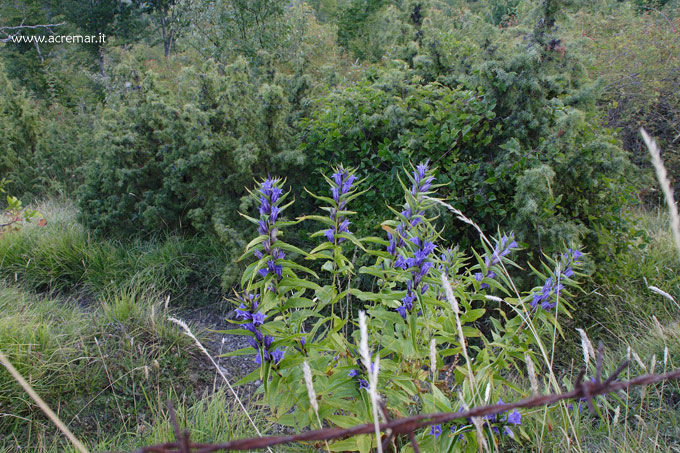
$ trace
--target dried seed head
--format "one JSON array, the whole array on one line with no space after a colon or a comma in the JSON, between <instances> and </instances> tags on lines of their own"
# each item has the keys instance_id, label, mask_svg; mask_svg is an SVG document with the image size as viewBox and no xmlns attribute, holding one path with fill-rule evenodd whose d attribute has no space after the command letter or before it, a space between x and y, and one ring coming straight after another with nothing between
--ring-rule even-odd
<instances>
[{"instance_id":1,"label":"dried seed head","mask_svg":"<svg viewBox=\"0 0 680 453\"><path fill-rule=\"evenodd\" d=\"M674 302L675 302L675 299L668 293L655 286L648 286L648 290L649 289L653 292L658 294Z\"/></svg>"},{"instance_id":2,"label":"dried seed head","mask_svg":"<svg viewBox=\"0 0 680 453\"><path fill-rule=\"evenodd\" d=\"M669 179L661 157L661 153L656 143L646 132L642 127L640 130L644 141L650 153L652 162L655 168L659 182L666 199L670 214L671 222L671 228L676 247L680 253L680 217L678 214L677 204L675 202Z\"/></svg>"},{"instance_id":3,"label":"dried seed head","mask_svg":"<svg viewBox=\"0 0 680 453\"><path fill-rule=\"evenodd\" d=\"M366 316L364 311L359 311L360 342L359 351L369 379L369 393L371 398L378 453L382 453L382 445L380 441L379 416L378 408L379 400L379 396L377 392L379 365L379 356L377 353L373 366L371 366L370 356L370 352L368 348L368 334L367 329Z\"/></svg>"},{"instance_id":4,"label":"dried seed head","mask_svg":"<svg viewBox=\"0 0 680 453\"><path fill-rule=\"evenodd\" d=\"M311 407L314 409L315 413L319 412L318 411L318 405L316 396L315 391L313 387L313 384L311 370L306 360L303 364L303 372Z\"/></svg>"},{"instance_id":5,"label":"dried seed head","mask_svg":"<svg viewBox=\"0 0 680 453\"><path fill-rule=\"evenodd\" d=\"M617 406L614 412L613 422L612 423L613 427L615 427L617 425L620 414L620 406Z\"/></svg>"},{"instance_id":6,"label":"dried seed head","mask_svg":"<svg viewBox=\"0 0 680 453\"><path fill-rule=\"evenodd\" d=\"M503 299L495 296L490 295L486 295L485 298L488 300L496 302L503 302Z\"/></svg>"},{"instance_id":7,"label":"dried seed head","mask_svg":"<svg viewBox=\"0 0 680 453\"><path fill-rule=\"evenodd\" d=\"M433 376L433 382L437 381L436 380L437 369L436 362L437 364L436 355L436 340L433 338L430 343L430 366Z\"/></svg>"},{"instance_id":8,"label":"dried seed head","mask_svg":"<svg viewBox=\"0 0 680 453\"><path fill-rule=\"evenodd\" d=\"M585 331L579 328L575 330L577 330L581 338L581 342L583 353L585 366L587 367L589 364L590 355L591 356L595 357L596 355L593 347Z\"/></svg>"},{"instance_id":9,"label":"dried seed head","mask_svg":"<svg viewBox=\"0 0 680 453\"><path fill-rule=\"evenodd\" d=\"M360 311L359 314L360 340L360 346L359 351L364 365L369 375L371 367L370 355L368 347L368 337L366 320L366 316L364 311Z\"/></svg>"},{"instance_id":10,"label":"dried seed head","mask_svg":"<svg viewBox=\"0 0 680 453\"><path fill-rule=\"evenodd\" d=\"M525 360L526 364L532 392L534 395L538 395L538 384L533 361L528 353L525 353Z\"/></svg>"},{"instance_id":11,"label":"dried seed head","mask_svg":"<svg viewBox=\"0 0 680 453\"><path fill-rule=\"evenodd\" d=\"M653 320L658 333L662 338L664 335L663 328L660 323L656 317L657 316L652 315Z\"/></svg>"},{"instance_id":12,"label":"dried seed head","mask_svg":"<svg viewBox=\"0 0 680 453\"><path fill-rule=\"evenodd\" d=\"M445 274L442 272L441 277L442 283L444 287L446 297L449 302L454 313L458 315L460 312L459 307L451 286Z\"/></svg>"},{"instance_id":13,"label":"dried seed head","mask_svg":"<svg viewBox=\"0 0 680 453\"><path fill-rule=\"evenodd\" d=\"M634 359L638 364L644 371L647 371L647 367L646 366L643 362L639 356L635 351L631 349L632 356Z\"/></svg>"}]
</instances>

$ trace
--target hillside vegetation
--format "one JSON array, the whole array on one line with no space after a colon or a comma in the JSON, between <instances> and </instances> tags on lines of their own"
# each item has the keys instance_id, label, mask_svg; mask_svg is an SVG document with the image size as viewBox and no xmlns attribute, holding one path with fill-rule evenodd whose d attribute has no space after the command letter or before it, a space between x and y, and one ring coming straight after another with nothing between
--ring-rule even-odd
<instances>
[{"instance_id":1,"label":"hillside vegetation","mask_svg":"<svg viewBox=\"0 0 680 453\"><path fill-rule=\"evenodd\" d=\"M639 127L656 138L672 188L680 181L680 8L678 0L410 0L96 1L7 0L0 9L0 349L64 423L92 451L129 450L174 439L168 400L195 441L208 442L373 422L379 396L391 417L447 411L569 390L583 368L587 381L595 377L597 344L603 342L605 377L628 359L622 378L680 368L680 264L666 202L675 203L660 187ZM680 449L680 385L671 381L595 399L596 414L576 401L423 428L415 433L422 451L675 451ZM0 367L0 450L62 451L74 448L5 369ZM329 442L330 451L377 451L375 434ZM280 452L326 450L326 443L281 446ZM55 42L54 36L107 36L92 42ZM392 440L394 451L413 451L407 435ZM185 320L205 352L169 317Z\"/></svg>"}]
</instances>

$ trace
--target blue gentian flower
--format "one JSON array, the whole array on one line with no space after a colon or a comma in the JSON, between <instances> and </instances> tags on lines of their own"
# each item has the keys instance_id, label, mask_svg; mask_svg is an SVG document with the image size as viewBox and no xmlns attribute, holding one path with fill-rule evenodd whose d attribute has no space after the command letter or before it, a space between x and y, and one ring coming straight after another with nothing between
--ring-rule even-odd
<instances>
[{"instance_id":1,"label":"blue gentian flower","mask_svg":"<svg viewBox=\"0 0 680 453\"><path fill-rule=\"evenodd\" d=\"M498 275L489 268L493 266L501 263L501 259L519 247L512 234L509 236L503 235L500 241L497 242L491 255L485 254L485 267L487 271L486 275L480 272L474 274L475 279L480 282L485 278L493 279ZM482 283L480 288L484 289L490 286L486 283Z\"/></svg>"},{"instance_id":2,"label":"blue gentian flower","mask_svg":"<svg viewBox=\"0 0 680 453\"><path fill-rule=\"evenodd\" d=\"M580 260L583 254L579 251L574 249L568 249L568 252L561 254L560 258L551 276L546 279L543 286L540 291L534 293L530 304L533 310L537 309L539 303L543 310L550 310L556 307L556 300L564 286L562 283L557 283L558 280L563 280L567 278L571 278L574 274L572 266L580 264Z\"/></svg>"},{"instance_id":3,"label":"blue gentian flower","mask_svg":"<svg viewBox=\"0 0 680 453\"><path fill-rule=\"evenodd\" d=\"M429 256L434 252L435 246L432 242L415 237L408 241L417 247L412 257L405 259L399 254L394 263L395 267L406 269L411 268L411 278L407 283L407 292L402 301L402 305L396 309L402 318L406 319L407 315L413 308L413 302L417 300L417 293L425 294L429 285L420 286L424 277L426 277L431 269L434 265L433 261L429 261Z\"/></svg>"},{"instance_id":4,"label":"blue gentian flower","mask_svg":"<svg viewBox=\"0 0 680 453\"><path fill-rule=\"evenodd\" d=\"M336 203L335 207L331 208L329 217L334 221L335 225L324 231L324 235L328 241L335 244L344 242L345 238L337 238L338 234L343 233L352 234L349 229L350 221L343 216L338 216L338 211L343 211L346 207L346 202L343 197L352 191L353 185L357 178L354 174L351 174L341 166L332 174L332 181L335 186L331 188L332 199Z\"/></svg>"},{"instance_id":5,"label":"blue gentian flower","mask_svg":"<svg viewBox=\"0 0 680 453\"><path fill-rule=\"evenodd\" d=\"M283 359L285 351L283 349L277 348L276 348L274 352L271 354L271 358L274 363L277 364Z\"/></svg>"},{"instance_id":6,"label":"blue gentian flower","mask_svg":"<svg viewBox=\"0 0 680 453\"><path fill-rule=\"evenodd\" d=\"M285 258L285 255L279 248L275 247L276 239L278 231L275 226L282 209L278 206L284 191L279 187L280 179L268 178L260 183L258 190L259 196L258 200L259 202L258 211L260 215L258 222L258 234L268 236L262 243L262 250L256 249L253 254L259 259L262 259L266 254L271 255L271 259L267 261L266 266L258 270L258 274L263 277L272 274L276 276L279 281L282 277L283 269L281 265L276 265L276 260Z\"/></svg>"},{"instance_id":7,"label":"blue gentian flower","mask_svg":"<svg viewBox=\"0 0 680 453\"><path fill-rule=\"evenodd\" d=\"M498 414L493 414L485 417L486 423L494 433L506 435L514 439L514 433L508 425L521 425L521 414L515 409L507 415L504 411ZM504 404L503 400L499 398L497 405Z\"/></svg>"},{"instance_id":8,"label":"blue gentian flower","mask_svg":"<svg viewBox=\"0 0 680 453\"><path fill-rule=\"evenodd\" d=\"M508 423L516 425L520 425L521 423L521 415L516 409L508 415L507 419Z\"/></svg>"},{"instance_id":9,"label":"blue gentian flower","mask_svg":"<svg viewBox=\"0 0 680 453\"><path fill-rule=\"evenodd\" d=\"M259 328L263 325L266 318L265 314L258 310L259 306L259 295L248 294L248 297L238 296L240 302L239 307L235 310L237 319L243 320L248 322L241 324L242 328L252 333L253 337L248 338L248 342L257 352L255 359L256 364L262 364L262 356L266 361L273 360L276 365L283 356L283 350L277 350L270 354L270 349L274 341L273 337L263 335Z\"/></svg>"}]
</instances>

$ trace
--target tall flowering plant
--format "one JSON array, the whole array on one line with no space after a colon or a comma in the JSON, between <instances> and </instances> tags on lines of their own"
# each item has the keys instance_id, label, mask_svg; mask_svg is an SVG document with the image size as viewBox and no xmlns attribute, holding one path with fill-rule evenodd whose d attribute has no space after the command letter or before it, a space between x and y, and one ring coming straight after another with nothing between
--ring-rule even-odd
<instances>
[{"instance_id":1,"label":"tall flowering plant","mask_svg":"<svg viewBox=\"0 0 680 453\"><path fill-rule=\"evenodd\" d=\"M310 193L310 195L325 205L321 209L327 212L327 215L309 215L302 218L304 220L313 220L322 224L324 228L312 234L311 238L325 238L322 242L310 252L310 258L323 261L321 268L332 275L332 283L323 287L319 294L320 305L316 308L322 309L327 305L331 305L331 314L334 314L335 304L348 296L347 288L342 286L344 276L348 282L354 270L352 262L346 255L345 250L349 250L345 244L365 250L360 239L355 237L350 228L351 223L350 217L356 213L350 210L352 201L365 192L356 188L362 181L358 180L354 169L347 169L341 165L334 169L331 177L325 176L329 189L329 194L319 195Z\"/></svg>"},{"instance_id":2,"label":"tall flowering plant","mask_svg":"<svg viewBox=\"0 0 680 453\"><path fill-rule=\"evenodd\" d=\"M253 360L261 367L244 378L243 382L260 378L267 386L273 377L283 375L287 352L304 346L304 337L300 333L303 319L290 303L291 299L310 305L312 301L304 297L308 289L315 290L319 285L298 277L299 272L315 278L319 278L312 270L286 259L288 253L307 257L306 252L282 240L283 228L299 222L283 220L284 212L293 202L284 203L289 194L283 191L284 182L277 178L267 178L259 183L257 189L251 193L257 204L257 217L241 214L257 227L258 236L250 242L240 260L252 260L245 270L241 280L241 290L233 301L237 304L236 317L242 328L229 330L224 333L248 335L250 347L230 354L254 354Z\"/></svg>"},{"instance_id":3,"label":"tall flowering plant","mask_svg":"<svg viewBox=\"0 0 680 453\"><path fill-rule=\"evenodd\" d=\"M375 420L377 400L382 400L391 416L398 417L420 412L453 411L498 400L529 395L509 383L509 373L522 373L527 359L534 369L540 369L540 358L549 356L543 337L559 328L556 310L567 311L569 305L558 301L569 296L564 287L572 284L583 254L572 249L545 264L543 273L533 269L544 285L525 294L518 293L508 275L511 254L520 247L511 233L486 241L481 256L474 251L468 256L441 238L441 201L436 198L436 170L423 161L405 175L403 208L393 209L394 217L375 227L384 236L356 237L352 227L352 201L363 193L355 170L339 166L327 177L328 193L311 195L322 204L323 215L309 215L293 221L283 220L286 195L280 179L263 180L252 194L257 201L258 217L245 216L258 227L258 235L247 247L242 259L251 261L242 277L236 312L241 328L228 332L248 335L250 347L233 354L253 354L259 368L241 381L262 380L264 400L276 422L298 428L321 424L343 427ZM475 450L485 444L514 441L527 434L522 431L523 412L515 411L481 420L458 420L448 425L430 427L418 435L422 448L428 451ZM308 253L284 242L282 229L302 221L314 221L323 226L311 236L318 244ZM331 444L334 451L368 451L377 446L373 436L358 436ZM321 287L317 274L288 257L321 262L321 269L333 278ZM373 257L373 263L356 269L347 252ZM357 310L364 312L361 330L355 323ZM312 381L313 393L298 383ZM334 306L344 300L339 310Z\"/></svg>"}]
</instances>

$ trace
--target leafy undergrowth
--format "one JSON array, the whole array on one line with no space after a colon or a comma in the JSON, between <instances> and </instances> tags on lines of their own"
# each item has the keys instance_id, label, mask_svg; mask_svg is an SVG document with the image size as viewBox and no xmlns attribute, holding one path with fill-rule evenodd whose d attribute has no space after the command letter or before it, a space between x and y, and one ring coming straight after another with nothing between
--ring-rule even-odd
<instances>
[{"instance_id":1,"label":"leafy undergrowth","mask_svg":"<svg viewBox=\"0 0 680 453\"><path fill-rule=\"evenodd\" d=\"M87 237L73 219L69 205L49 203L41 208L49 222L47 227L30 227L0 240L3 281L0 285L0 345L12 362L69 427L94 451L127 450L171 440L173 435L165 404L172 399L181 425L190 428L195 441L216 442L257 435L231 395L214 386L214 370L197 352L192 343L167 321L163 272L143 274L143 268L127 268L134 253L121 253L116 244ZM641 212L638 217L650 240L647 244L616 257L608 276L590 295L591 302L612 315L584 327L596 347L599 340L605 341L605 375L613 371L623 359L630 357L632 366L621 375L626 379L647 372L660 372L680 367L680 306L647 288L654 285L678 300L677 259L663 216ZM524 426L520 441L503 444L497 448L533 451L674 451L680 444L680 387L675 381L598 398L597 406L602 418L590 414L585 404L545 415L541 407L522 414ZM69 451L64 439L6 372L0 373L0 451ZM572 332L570 365L554 370L566 390L584 364L578 335ZM261 432L277 432L263 407L251 404L248 411ZM148 257L160 255L167 242L137 243ZM175 287L191 296L195 290L178 280ZM596 366L591 355L587 378L593 378ZM176 250L188 250L184 239L176 239ZM304 450L308 447L285 447L279 451ZM88 304L83 306L83 287L88 291ZM523 380L515 383L523 388L529 385ZM93 263L102 262L99 272Z\"/></svg>"}]
</instances>

